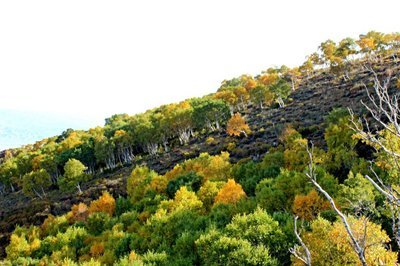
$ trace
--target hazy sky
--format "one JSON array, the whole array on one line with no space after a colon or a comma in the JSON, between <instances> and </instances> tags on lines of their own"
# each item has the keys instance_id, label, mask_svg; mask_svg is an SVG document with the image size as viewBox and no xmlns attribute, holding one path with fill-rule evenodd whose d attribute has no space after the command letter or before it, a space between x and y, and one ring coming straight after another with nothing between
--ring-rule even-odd
<instances>
[{"instance_id":1,"label":"hazy sky","mask_svg":"<svg viewBox=\"0 0 400 266\"><path fill-rule=\"evenodd\" d=\"M235 77L245 73L256 74L271 66L285 64L291 66L300 64L308 54L316 50L321 41L328 39L338 40L345 37L355 37L370 30L389 32L400 31L400 1L352 1L348 0L322 1L255 1L213 0L192 1L188 0L136 1L70 1L22 1L0 1L0 108L68 113L75 115L91 117L100 121L114 113L137 113L156 106L215 91L223 79Z\"/></svg>"}]
</instances>

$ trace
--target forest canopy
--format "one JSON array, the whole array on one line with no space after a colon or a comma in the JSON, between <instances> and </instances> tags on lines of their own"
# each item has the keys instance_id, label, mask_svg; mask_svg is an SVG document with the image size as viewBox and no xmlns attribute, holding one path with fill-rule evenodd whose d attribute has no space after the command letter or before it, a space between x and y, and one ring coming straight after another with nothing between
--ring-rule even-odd
<instances>
[{"instance_id":1,"label":"forest canopy","mask_svg":"<svg viewBox=\"0 0 400 266\"><path fill-rule=\"evenodd\" d=\"M270 68L256 76L243 75L223 82L214 94L161 106L137 115L118 114L106 119L104 127L96 127L86 131L67 129L60 135L15 149L5 150L0 161L0 192L5 198L18 190L31 199L51 200L49 194L53 191L80 196L92 185L120 169L131 167L130 175L123 177L125 195L106 190L96 200L76 203L64 214L50 215L39 225L17 226L11 235L6 251L5 265L302 265L364 265L396 265L400 244L399 179L400 135L397 98L391 96L399 81L398 72L388 70L380 77L372 67L378 62L399 62L400 33L387 34L371 31L355 39L347 38L337 42L328 39L298 67L290 68L285 66ZM322 73L339 82L354 79L352 70L358 63L372 78L365 88L371 88L370 103L364 105L362 116L350 109L334 108L324 119L321 145L313 145L311 129L288 124L272 125L276 136L276 143L257 154L236 147L237 141L258 142L262 127L254 127L253 121L262 111L283 112L293 100L291 95L312 77ZM158 172L146 164L146 159L159 160L163 154L172 154L178 149L185 149L187 156L171 163L168 171ZM211 151L221 138L230 141L217 153ZM210 152L188 153L197 149L200 141ZM232 154L245 154L237 160L232 159Z\"/></svg>"}]
</instances>

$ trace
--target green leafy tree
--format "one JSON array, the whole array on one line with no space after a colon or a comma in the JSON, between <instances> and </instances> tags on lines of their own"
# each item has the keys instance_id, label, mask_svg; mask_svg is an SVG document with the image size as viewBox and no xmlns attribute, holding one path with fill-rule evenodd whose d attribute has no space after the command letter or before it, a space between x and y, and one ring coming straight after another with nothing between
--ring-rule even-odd
<instances>
[{"instance_id":1,"label":"green leafy tree","mask_svg":"<svg viewBox=\"0 0 400 266\"><path fill-rule=\"evenodd\" d=\"M270 88L264 85L259 85L254 88L250 90L250 97L252 101L260 107L260 109L264 109L264 107L269 105L273 103L274 99L274 95Z\"/></svg>"},{"instance_id":2,"label":"green leafy tree","mask_svg":"<svg viewBox=\"0 0 400 266\"><path fill-rule=\"evenodd\" d=\"M244 190L248 196L255 196L255 190L257 183L266 177L266 175L263 170L260 164L251 161L244 163L240 163L240 162L233 166L232 171L232 175L236 182L240 183Z\"/></svg>"},{"instance_id":3,"label":"green leafy tree","mask_svg":"<svg viewBox=\"0 0 400 266\"><path fill-rule=\"evenodd\" d=\"M358 158L355 147L358 142L358 139L353 138L354 132L350 127L349 121L350 117L348 111L344 109L334 109L326 118L327 127L324 136L328 147L327 158L325 164L328 170L342 181L346 178L351 168Z\"/></svg>"},{"instance_id":4,"label":"green leafy tree","mask_svg":"<svg viewBox=\"0 0 400 266\"><path fill-rule=\"evenodd\" d=\"M174 197L175 193L180 187L185 186L191 189L192 191L197 192L200 188L202 181L202 177L198 176L196 173L192 172L189 173L184 175L182 175L177 178L170 181L169 182L167 186L166 192L169 197L172 198Z\"/></svg>"},{"instance_id":5,"label":"green leafy tree","mask_svg":"<svg viewBox=\"0 0 400 266\"><path fill-rule=\"evenodd\" d=\"M258 246L262 245L269 249L271 255L277 258L287 256L288 245L286 237L280 228L279 223L272 218L267 212L260 208L257 208L253 213L247 214L238 214L233 217L231 222L226 227L226 232L228 236L247 240L254 246Z\"/></svg>"},{"instance_id":6,"label":"green leafy tree","mask_svg":"<svg viewBox=\"0 0 400 266\"><path fill-rule=\"evenodd\" d=\"M340 184L340 189L338 193L338 199L342 207L356 214L360 213L365 214L373 214L377 212L375 204L376 196L376 191L371 183L358 172L355 176L351 171L348 177L343 184Z\"/></svg>"},{"instance_id":7,"label":"green leafy tree","mask_svg":"<svg viewBox=\"0 0 400 266\"><path fill-rule=\"evenodd\" d=\"M45 192L51 185L51 179L50 175L46 170L42 169L39 170L30 172L30 173L24 175L23 178L23 190L24 194L31 196L35 195L39 197L39 198L43 198L47 194Z\"/></svg>"},{"instance_id":8,"label":"green leafy tree","mask_svg":"<svg viewBox=\"0 0 400 266\"><path fill-rule=\"evenodd\" d=\"M130 176L127 181L127 190L128 196L129 196L132 203L138 202L139 201L144 198L144 197L150 186L150 182L153 181L151 180L159 175L154 171L145 166L136 166L133 170Z\"/></svg>"},{"instance_id":9,"label":"green leafy tree","mask_svg":"<svg viewBox=\"0 0 400 266\"><path fill-rule=\"evenodd\" d=\"M87 167L78 160L76 159L69 159L65 165L64 168L64 174L63 178L60 178L59 183L60 187L66 189L70 188L75 186L78 189L79 193L82 193L81 186L82 182L84 182L88 179L88 175L84 173L87 168Z\"/></svg>"},{"instance_id":10,"label":"green leafy tree","mask_svg":"<svg viewBox=\"0 0 400 266\"><path fill-rule=\"evenodd\" d=\"M203 265L277 265L277 261L271 257L267 248L261 244L261 245L254 246L247 240L239 238L227 236L220 232L212 228L208 233L201 236L196 242L196 247L201 259Z\"/></svg>"},{"instance_id":11,"label":"green leafy tree","mask_svg":"<svg viewBox=\"0 0 400 266\"><path fill-rule=\"evenodd\" d=\"M278 79L278 81L277 81L269 87L271 91L275 94L276 100L281 108L285 106L284 101L286 99L287 99L291 92L291 86L288 82L283 79Z\"/></svg>"},{"instance_id":12,"label":"green leafy tree","mask_svg":"<svg viewBox=\"0 0 400 266\"><path fill-rule=\"evenodd\" d=\"M221 128L227 121L230 117L230 111L229 107L227 103L221 100L217 100L206 98L201 98L199 99L195 99L190 102L193 107L193 120L197 129L201 129L206 128L210 131L219 131Z\"/></svg>"}]
</instances>

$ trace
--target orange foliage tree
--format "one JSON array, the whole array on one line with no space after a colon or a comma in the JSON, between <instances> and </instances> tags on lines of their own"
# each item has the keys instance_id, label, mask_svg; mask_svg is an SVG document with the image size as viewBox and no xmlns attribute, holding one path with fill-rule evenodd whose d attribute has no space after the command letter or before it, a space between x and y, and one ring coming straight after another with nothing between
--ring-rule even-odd
<instances>
[{"instance_id":1,"label":"orange foliage tree","mask_svg":"<svg viewBox=\"0 0 400 266\"><path fill-rule=\"evenodd\" d=\"M102 196L98 199L94 201L92 201L90 205L88 210L89 214L97 212L103 212L109 214L111 217L114 213L116 204L115 200L112 195L111 195L107 192L103 192Z\"/></svg>"},{"instance_id":2,"label":"orange foliage tree","mask_svg":"<svg viewBox=\"0 0 400 266\"><path fill-rule=\"evenodd\" d=\"M102 243L95 242L90 248L90 255L93 257L98 257L102 255L103 255L103 254L105 250L104 244Z\"/></svg>"},{"instance_id":3,"label":"orange foliage tree","mask_svg":"<svg viewBox=\"0 0 400 266\"><path fill-rule=\"evenodd\" d=\"M242 116L238 113L237 113L233 115L228 122L227 127L227 133L232 136L240 136L241 132L242 133L247 137L247 133L248 135L251 131L248 125Z\"/></svg>"},{"instance_id":4,"label":"orange foliage tree","mask_svg":"<svg viewBox=\"0 0 400 266\"><path fill-rule=\"evenodd\" d=\"M228 181L221 189L218 193L214 200L215 204L219 203L230 204L236 203L236 202L245 197L246 197L246 194L243 189L241 185L236 183L233 179L229 179Z\"/></svg>"},{"instance_id":5,"label":"orange foliage tree","mask_svg":"<svg viewBox=\"0 0 400 266\"><path fill-rule=\"evenodd\" d=\"M84 203L78 203L80 204L76 204L71 207L71 211L67 213L67 219L70 224L71 224L77 221L85 221L89 214L87 205Z\"/></svg>"},{"instance_id":6,"label":"orange foliage tree","mask_svg":"<svg viewBox=\"0 0 400 266\"><path fill-rule=\"evenodd\" d=\"M296 195L293 203L293 207L292 208L294 213L302 219L304 219L308 221L314 220L318 215L320 211L325 210L329 208L329 202L320 197L317 192L313 189L306 195Z\"/></svg>"}]
</instances>

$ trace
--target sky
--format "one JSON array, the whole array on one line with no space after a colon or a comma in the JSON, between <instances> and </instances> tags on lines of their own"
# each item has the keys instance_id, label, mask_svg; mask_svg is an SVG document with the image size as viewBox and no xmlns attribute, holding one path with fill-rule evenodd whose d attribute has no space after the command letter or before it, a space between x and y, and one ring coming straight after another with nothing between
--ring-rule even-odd
<instances>
[{"instance_id":1,"label":"sky","mask_svg":"<svg viewBox=\"0 0 400 266\"><path fill-rule=\"evenodd\" d=\"M14 1L0 1L0 109L59 114L85 119L101 125L105 118L117 113L138 113L157 106L215 92L223 80L246 74L255 75L272 66L283 65L294 66L302 63L307 55L315 51L320 43L328 39L339 40L345 37L356 37L371 30L386 32L400 32L399 10L400 1L345 1L341 0L329 1L265 1L206 0L198 1L183 0L111 1L94 0L44 1Z\"/></svg>"}]
</instances>

